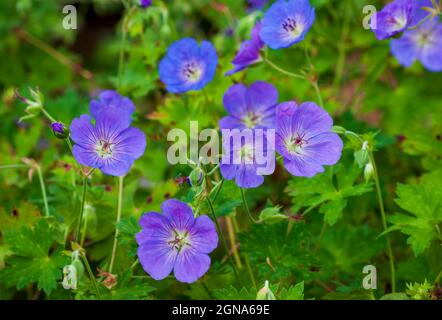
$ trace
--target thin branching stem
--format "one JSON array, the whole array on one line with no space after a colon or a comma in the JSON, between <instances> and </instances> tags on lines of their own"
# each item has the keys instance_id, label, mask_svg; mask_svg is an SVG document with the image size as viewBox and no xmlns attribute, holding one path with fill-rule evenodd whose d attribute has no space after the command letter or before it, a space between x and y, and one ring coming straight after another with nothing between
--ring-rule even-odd
<instances>
[{"instance_id":1,"label":"thin branching stem","mask_svg":"<svg viewBox=\"0 0 442 320\"><path fill-rule=\"evenodd\" d=\"M378 172L373 153L370 150L369 155L370 161L373 167L373 178L375 182L376 191L380 210L381 214L384 232L386 232L388 228L387 221L381 189L380 184ZM392 292L396 291L395 263L390 239L388 234L386 234L387 251L389 258L390 269L392 286Z\"/></svg>"},{"instance_id":2,"label":"thin branching stem","mask_svg":"<svg viewBox=\"0 0 442 320\"><path fill-rule=\"evenodd\" d=\"M96 292L97 298L99 300L103 299L101 297L101 296L96 279L89 264L88 260L84 252L81 252L81 257L85 266L90 279L93 285Z\"/></svg>"},{"instance_id":3,"label":"thin branching stem","mask_svg":"<svg viewBox=\"0 0 442 320\"><path fill-rule=\"evenodd\" d=\"M124 176L120 176L119 178L118 176L118 195L117 210L117 214L115 230L113 246L110 264L109 269L109 273L112 273L115 260L117 244L118 230L118 225L121 219L122 209L123 196L124 180Z\"/></svg>"}]
</instances>

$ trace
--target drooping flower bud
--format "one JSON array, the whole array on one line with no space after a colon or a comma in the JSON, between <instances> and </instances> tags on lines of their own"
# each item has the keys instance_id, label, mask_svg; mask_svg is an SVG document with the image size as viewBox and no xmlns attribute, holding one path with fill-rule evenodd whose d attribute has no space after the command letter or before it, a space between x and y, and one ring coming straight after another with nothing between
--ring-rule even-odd
<instances>
[{"instance_id":1,"label":"drooping flower bud","mask_svg":"<svg viewBox=\"0 0 442 320\"><path fill-rule=\"evenodd\" d=\"M265 283L264 287L259 290L257 294L256 300L276 300L275 296L274 295L269 286L269 281L266 280Z\"/></svg>"},{"instance_id":2,"label":"drooping flower bud","mask_svg":"<svg viewBox=\"0 0 442 320\"><path fill-rule=\"evenodd\" d=\"M60 139L66 139L68 138L70 133L69 130L63 123L59 122L54 122L52 123L51 124L51 128L55 136Z\"/></svg>"},{"instance_id":3,"label":"drooping flower bud","mask_svg":"<svg viewBox=\"0 0 442 320\"><path fill-rule=\"evenodd\" d=\"M360 168L364 167L367 163L369 159L368 147L368 143L366 140L363 144L361 149L354 152L354 156L356 161Z\"/></svg>"},{"instance_id":4,"label":"drooping flower bud","mask_svg":"<svg viewBox=\"0 0 442 320\"><path fill-rule=\"evenodd\" d=\"M201 186L204 180L204 173L202 169L198 167L197 167L190 173L189 177L189 181L192 187L196 187Z\"/></svg>"},{"instance_id":5,"label":"drooping flower bud","mask_svg":"<svg viewBox=\"0 0 442 320\"><path fill-rule=\"evenodd\" d=\"M374 168L370 161L365 166L364 171L364 175L366 183L367 182L371 180L373 178L374 174Z\"/></svg>"}]
</instances>

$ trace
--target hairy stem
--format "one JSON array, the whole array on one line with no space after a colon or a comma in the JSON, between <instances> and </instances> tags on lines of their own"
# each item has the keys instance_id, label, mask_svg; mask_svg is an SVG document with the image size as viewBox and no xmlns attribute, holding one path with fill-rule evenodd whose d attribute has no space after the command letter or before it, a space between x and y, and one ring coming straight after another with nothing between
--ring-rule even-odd
<instances>
[{"instance_id":1,"label":"hairy stem","mask_svg":"<svg viewBox=\"0 0 442 320\"><path fill-rule=\"evenodd\" d=\"M222 231L215 213L212 202L208 196L206 199L209 205L211 214L216 226L217 230L218 233L221 239L221 241L227 254L229 260L232 266L239 283L241 283L239 273L233 260L230 254L230 252L226 241Z\"/></svg>"},{"instance_id":2,"label":"hairy stem","mask_svg":"<svg viewBox=\"0 0 442 320\"><path fill-rule=\"evenodd\" d=\"M245 261L246 266L249 274L252 285L256 288L257 288L256 282L255 279L250 263L248 255L244 255Z\"/></svg>"},{"instance_id":3,"label":"hairy stem","mask_svg":"<svg viewBox=\"0 0 442 320\"><path fill-rule=\"evenodd\" d=\"M124 58L126 47L127 40L126 19L126 15L124 12L123 16L122 27L122 32L120 44L119 58L118 69L118 78L117 87L119 91L121 89L122 81L122 77L124 70ZM125 10L126 12L128 6L126 2L123 0L123 5L125 6Z\"/></svg>"},{"instance_id":4,"label":"hairy stem","mask_svg":"<svg viewBox=\"0 0 442 320\"><path fill-rule=\"evenodd\" d=\"M250 211L246 200L245 195L243 188L240 188L242 200L244 208L249 218L252 223L258 223L252 216Z\"/></svg>"},{"instance_id":5,"label":"hairy stem","mask_svg":"<svg viewBox=\"0 0 442 320\"><path fill-rule=\"evenodd\" d=\"M95 289L98 300L102 300L101 296L96 279L92 271L85 253L82 252L81 255L83 262L85 266L90 279Z\"/></svg>"},{"instance_id":6,"label":"hairy stem","mask_svg":"<svg viewBox=\"0 0 442 320\"><path fill-rule=\"evenodd\" d=\"M264 58L264 62L268 64L271 67L281 73L294 78L305 80L305 77L302 75L290 72L280 67L268 59L268 58Z\"/></svg>"},{"instance_id":7,"label":"hairy stem","mask_svg":"<svg viewBox=\"0 0 442 320\"><path fill-rule=\"evenodd\" d=\"M373 167L373 176L375 183L376 190L379 206L381 213L382 221L384 232L388 229L387 221L381 189L380 184L377 167L375 161L374 154L370 151L369 156L370 161ZM390 239L388 234L386 234L387 251L389 258L390 268L392 287L393 294L396 290L395 266L395 265L393 252Z\"/></svg>"},{"instance_id":8,"label":"hairy stem","mask_svg":"<svg viewBox=\"0 0 442 320\"><path fill-rule=\"evenodd\" d=\"M230 217L226 217L225 219L228 232L229 240L234 259L238 268L242 268L242 265L240 257L238 253L237 245L234 231L232 221Z\"/></svg>"},{"instance_id":9,"label":"hairy stem","mask_svg":"<svg viewBox=\"0 0 442 320\"><path fill-rule=\"evenodd\" d=\"M43 177L42 171L40 165L36 164L35 166L39 179L42 195L44 205L45 209L45 214L47 217L51 215L50 214L47 197L46 189Z\"/></svg>"},{"instance_id":10,"label":"hairy stem","mask_svg":"<svg viewBox=\"0 0 442 320\"><path fill-rule=\"evenodd\" d=\"M77 229L75 237L75 242L78 244L81 238L81 229L85 203L87 188L87 183L88 175L85 175L83 178L83 182L82 197L80 206L80 210L77 225Z\"/></svg>"},{"instance_id":11,"label":"hairy stem","mask_svg":"<svg viewBox=\"0 0 442 320\"><path fill-rule=\"evenodd\" d=\"M109 273L112 273L113 268L115 260L116 250L117 246L118 228L118 223L120 222L122 210L123 190L124 185L123 184L124 180L124 176L120 176L118 181L118 193L117 212L116 225L115 230L113 246L110 264L109 269Z\"/></svg>"}]
</instances>

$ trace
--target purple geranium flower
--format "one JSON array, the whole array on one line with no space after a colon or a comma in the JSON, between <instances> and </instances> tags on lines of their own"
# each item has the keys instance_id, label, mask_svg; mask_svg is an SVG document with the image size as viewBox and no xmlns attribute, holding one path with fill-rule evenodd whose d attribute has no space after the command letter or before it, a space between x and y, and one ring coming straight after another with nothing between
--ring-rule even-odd
<instances>
[{"instance_id":1,"label":"purple geranium flower","mask_svg":"<svg viewBox=\"0 0 442 320\"><path fill-rule=\"evenodd\" d=\"M413 8L416 0L395 0L384 7L381 11L377 12L376 17L376 24L372 28L376 36L379 40L383 40L391 37L403 31L412 24L413 16Z\"/></svg>"},{"instance_id":2,"label":"purple geranium flower","mask_svg":"<svg viewBox=\"0 0 442 320\"><path fill-rule=\"evenodd\" d=\"M276 131L276 150L284 157L284 166L292 175L310 177L324 171L323 165L333 165L340 159L343 146L343 142L337 134L332 132L333 120L326 111L311 102L304 103L299 106L294 102L287 102L279 105L277 109L276 120L277 124Z\"/></svg>"},{"instance_id":3,"label":"purple geranium flower","mask_svg":"<svg viewBox=\"0 0 442 320\"><path fill-rule=\"evenodd\" d=\"M276 89L273 85L262 81L254 82L249 88L242 84L233 85L225 92L223 99L223 104L229 115L223 118L219 122L219 129L226 129L265 128L274 128L274 123L276 106L278 102L278 93Z\"/></svg>"},{"instance_id":4,"label":"purple geranium flower","mask_svg":"<svg viewBox=\"0 0 442 320\"><path fill-rule=\"evenodd\" d=\"M91 103L91 112L95 118L94 124L90 115L83 115L73 120L70 127L71 137L75 144L73 147L73 154L75 158L80 164L94 168L100 169L105 174L116 176L121 176L127 173L135 160L139 158L144 153L146 145L146 138L143 132L136 128L130 127L131 121L131 113L128 112L127 107L129 105L124 97L121 97L121 103L107 105L101 100L102 105L99 105Z\"/></svg>"},{"instance_id":5,"label":"purple geranium flower","mask_svg":"<svg viewBox=\"0 0 442 320\"><path fill-rule=\"evenodd\" d=\"M273 173L275 168L275 163L274 142L267 135L270 133L265 129L241 129L243 130L234 129L227 137L223 129L223 156L220 163L220 172L224 179L230 180L234 179L236 184L242 188L255 188L263 184L264 180L263 175L269 175Z\"/></svg>"},{"instance_id":6,"label":"purple geranium flower","mask_svg":"<svg viewBox=\"0 0 442 320\"><path fill-rule=\"evenodd\" d=\"M442 70L442 23L436 18L428 20L421 24L418 23L430 13L422 9L422 7L431 5L430 1L423 1L416 9L413 20L415 21L417 28L405 31L401 38L392 40L391 45L392 54L396 57L400 64L406 67L410 66L417 60L421 62L428 71L438 72Z\"/></svg>"},{"instance_id":7,"label":"purple geranium flower","mask_svg":"<svg viewBox=\"0 0 442 320\"><path fill-rule=\"evenodd\" d=\"M250 10L259 10L261 9L267 4L268 0L247 0Z\"/></svg>"},{"instance_id":8,"label":"purple geranium flower","mask_svg":"<svg viewBox=\"0 0 442 320\"><path fill-rule=\"evenodd\" d=\"M140 6L144 8L148 7L152 4L152 0L140 0Z\"/></svg>"},{"instance_id":9,"label":"purple geranium flower","mask_svg":"<svg viewBox=\"0 0 442 320\"><path fill-rule=\"evenodd\" d=\"M194 282L206 273L210 266L210 258L208 254L216 248L218 243L218 236L216 232L215 226L211 219L204 215L195 218L191 208L187 204L175 199L171 199L164 202L161 207L162 214L151 212L145 214L141 217L140 222L142 229L136 236L136 240L138 244L138 257L143 268L154 280L161 280L167 277L173 270L176 279L182 282L190 283Z\"/></svg>"},{"instance_id":10,"label":"purple geranium flower","mask_svg":"<svg viewBox=\"0 0 442 320\"><path fill-rule=\"evenodd\" d=\"M200 46L197 41L191 38L185 38L174 43L169 47L166 55L159 64L159 73L161 81L166 84L168 91L174 93L183 93L192 90L199 90L206 86L214 77L218 61L216 50L214 46L209 42L203 41Z\"/></svg>"},{"instance_id":11,"label":"purple geranium flower","mask_svg":"<svg viewBox=\"0 0 442 320\"><path fill-rule=\"evenodd\" d=\"M290 46L303 40L307 32L312 25L315 19L315 10L310 4L308 0L280 0L275 2L264 15L262 22L262 27L260 33L261 38L270 48L275 49L290 47Z\"/></svg>"},{"instance_id":12,"label":"purple geranium flower","mask_svg":"<svg viewBox=\"0 0 442 320\"><path fill-rule=\"evenodd\" d=\"M232 61L233 66L234 64L234 69L230 71L225 74L227 76L238 72L244 69L250 65L257 63L261 60L260 54L260 50L264 47L264 44L260 38L259 34L261 27L261 23L257 22L251 33L251 40L247 40L243 42L238 53Z\"/></svg>"},{"instance_id":13,"label":"purple geranium flower","mask_svg":"<svg viewBox=\"0 0 442 320\"><path fill-rule=\"evenodd\" d=\"M109 111L111 109L117 110L120 114L130 118L132 114L135 110L135 106L129 98L122 96L117 92L112 90L104 90L99 95L98 100L91 100L89 109L91 114L94 118L98 117L100 113Z\"/></svg>"}]
</instances>

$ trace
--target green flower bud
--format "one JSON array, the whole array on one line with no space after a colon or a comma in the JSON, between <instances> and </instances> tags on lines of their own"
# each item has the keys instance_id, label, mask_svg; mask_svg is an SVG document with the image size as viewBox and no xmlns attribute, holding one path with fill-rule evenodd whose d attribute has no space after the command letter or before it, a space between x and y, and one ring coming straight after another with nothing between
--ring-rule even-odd
<instances>
[{"instance_id":1,"label":"green flower bud","mask_svg":"<svg viewBox=\"0 0 442 320\"><path fill-rule=\"evenodd\" d=\"M269 283L266 279L264 287L259 290L257 294L256 300L276 300L276 299L273 293L270 289L269 287Z\"/></svg>"},{"instance_id":2,"label":"green flower bud","mask_svg":"<svg viewBox=\"0 0 442 320\"><path fill-rule=\"evenodd\" d=\"M367 182L371 180L373 178L374 174L374 169L373 165L369 162L365 165L364 171L364 175L366 183Z\"/></svg>"},{"instance_id":3,"label":"green flower bud","mask_svg":"<svg viewBox=\"0 0 442 320\"><path fill-rule=\"evenodd\" d=\"M344 135L345 133L346 135L347 130L343 127L339 126L333 126L332 131L338 134Z\"/></svg>"},{"instance_id":4,"label":"green flower bud","mask_svg":"<svg viewBox=\"0 0 442 320\"><path fill-rule=\"evenodd\" d=\"M189 176L189 181L192 187L196 187L201 186L204 180L204 173L201 168L198 167L193 170L192 171Z\"/></svg>"},{"instance_id":5,"label":"green flower bud","mask_svg":"<svg viewBox=\"0 0 442 320\"><path fill-rule=\"evenodd\" d=\"M363 144L361 149L354 152L354 156L356 161L360 168L364 167L367 163L369 160L369 155L367 145L368 147L368 143L366 140Z\"/></svg>"}]
</instances>

